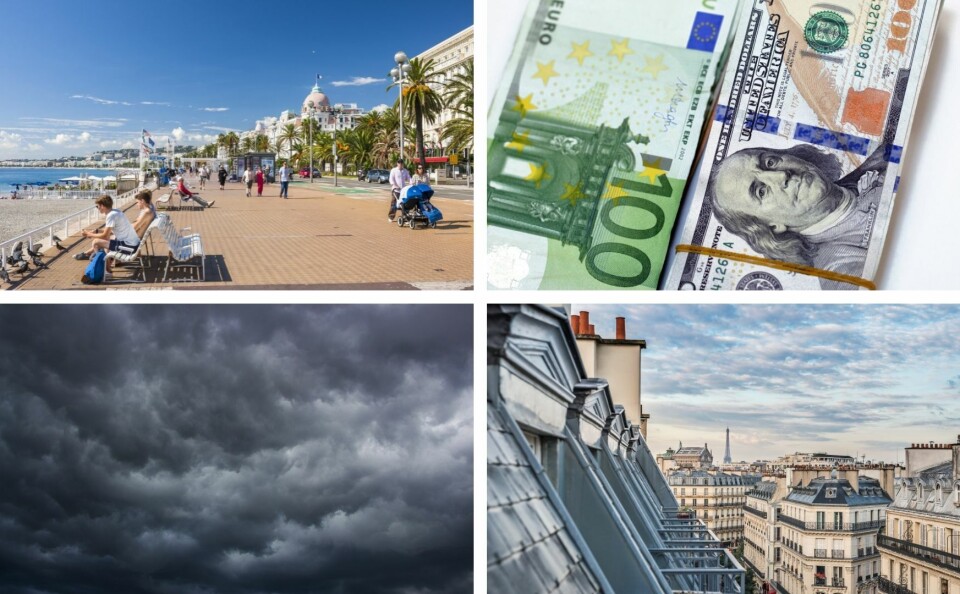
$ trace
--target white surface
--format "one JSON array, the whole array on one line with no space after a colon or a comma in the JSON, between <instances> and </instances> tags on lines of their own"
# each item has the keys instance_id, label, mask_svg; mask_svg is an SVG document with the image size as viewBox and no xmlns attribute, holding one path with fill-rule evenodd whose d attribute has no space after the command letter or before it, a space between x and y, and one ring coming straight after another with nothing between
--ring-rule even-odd
<instances>
[{"instance_id":1,"label":"white surface","mask_svg":"<svg viewBox=\"0 0 960 594\"><path fill-rule=\"evenodd\" d=\"M960 255L960 183L952 181L960 172L960 113L952 113L953 106L960 105L960 79L957 75L960 62L960 7L956 0L948 0L943 6L932 53L903 161L900 185L876 281L879 288L901 290L960 289L960 266L955 255ZM487 58L485 104L489 108L513 47L527 2L512 0L489 0L486 4ZM478 286L485 284L485 270L480 266ZM476 232L486 233L481 225Z\"/></svg>"}]
</instances>

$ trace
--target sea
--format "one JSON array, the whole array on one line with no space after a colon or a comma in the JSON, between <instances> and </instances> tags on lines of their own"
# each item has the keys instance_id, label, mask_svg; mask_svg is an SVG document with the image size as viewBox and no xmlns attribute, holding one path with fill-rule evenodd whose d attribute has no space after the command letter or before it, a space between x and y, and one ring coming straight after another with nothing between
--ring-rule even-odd
<instances>
[{"instance_id":1,"label":"sea","mask_svg":"<svg viewBox=\"0 0 960 594\"><path fill-rule=\"evenodd\" d=\"M18 168L0 168L0 195L7 195L15 189L14 184L34 184L38 182L47 182L54 185L58 180L70 177L80 177L84 175L93 175L100 177L116 175L116 170L112 169L35 168Z\"/></svg>"}]
</instances>

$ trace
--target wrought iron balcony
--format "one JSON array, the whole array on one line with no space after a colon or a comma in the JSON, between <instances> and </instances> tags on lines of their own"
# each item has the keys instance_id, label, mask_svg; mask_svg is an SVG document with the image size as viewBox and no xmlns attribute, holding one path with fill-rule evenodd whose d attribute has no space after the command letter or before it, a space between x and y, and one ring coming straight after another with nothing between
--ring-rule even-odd
<instances>
[{"instance_id":1,"label":"wrought iron balcony","mask_svg":"<svg viewBox=\"0 0 960 594\"><path fill-rule=\"evenodd\" d=\"M905 586L896 583L888 579L884 576L880 576L877 581L879 591L885 594L915 594L914 592Z\"/></svg>"},{"instance_id":2,"label":"wrought iron balcony","mask_svg":"<svg viewBox=\"0 0 960 594\"><path fill-rule=\"evenodd\" d=\"M817 558L827 558L827 550L825 549L815 549L814 552L814 557Z\"/></svg>"},{"instance_id":3,"label":"wrought iron balcony","mask_svg":"<svg viewBox=\"0 0 960 594\"><path fill-rule=\"evenodd\" d=\"M759 510L746 506L743 508L745 512L755 515L762 518L767 518L767 512Z\"/></svg>"},{"instance_id":4,"label":"wrought iron balcony","mask_svg":"<svg viewBox=\"0 0 960 594\"><path fill-rule=\"evenodd\" d=\"M841 559L845 558L845 551L841 550L832 550L831 553L831 558L837 559Z\"/></svg>"},{"instance_id":5,"label":"wrought iron balcony","mask_svg":"<svg viewBox=\"0 0 960 594\"><path fill-rule=\"evenodd\" d=\"M960 574L960 556L895 538L881 534L878 538L877 544L879 548L884 549L952 571L956 574Z\"/></svg>"},{"instance_id":6,"label":"wrought iron balcony","mask_svg":"<svg viewBox=\"0 0 960 594\"><path fill-rule=\"evenodd\" d=\"M854 531L861 531L878 529L884 525L884 521L880 521L849 523L814 522L804 522L784 514L780 514L778 519L789 525L799 529L810 531L841 531L845 532Z\"/></svg>"}]
</instances>

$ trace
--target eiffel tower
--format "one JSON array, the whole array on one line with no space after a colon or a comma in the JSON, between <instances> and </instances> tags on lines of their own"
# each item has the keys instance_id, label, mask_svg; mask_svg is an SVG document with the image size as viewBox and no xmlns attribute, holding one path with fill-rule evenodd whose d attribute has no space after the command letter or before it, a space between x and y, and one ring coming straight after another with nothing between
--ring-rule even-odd
<instances>
[{"instance_id":1,"label":"eiffel tower","mask_svg":"<svg viewBox=\"0 0 960 594\"><path fill-rule=\"evenodd\" d=\"M723 460L724 464L732 464L732 458L730 448L730 439L729 426L726 430L726 446L724 458Z\"/></svg>"}]
</instances>

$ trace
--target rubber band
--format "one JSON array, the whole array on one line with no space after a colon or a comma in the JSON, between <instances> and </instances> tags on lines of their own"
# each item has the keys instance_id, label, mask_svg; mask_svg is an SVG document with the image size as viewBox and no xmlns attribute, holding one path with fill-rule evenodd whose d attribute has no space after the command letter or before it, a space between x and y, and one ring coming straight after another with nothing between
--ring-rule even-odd
<instances>
[{"instance_id":1,"label":"rubber band","mask_svg":"<svg viewBox=\"0 0 960 594\"><path fill-rule=\"evenodd\" d=\"M848 275L800 264L783 262L750 255L701 246L684 244L676 246L675 251L679 253L692 253L728 259L751 264L758 265L789 272L794 272L802 274L850 284L876 291L876 285L871 281L856 276Z\"/></svg>"}]
</instances>

